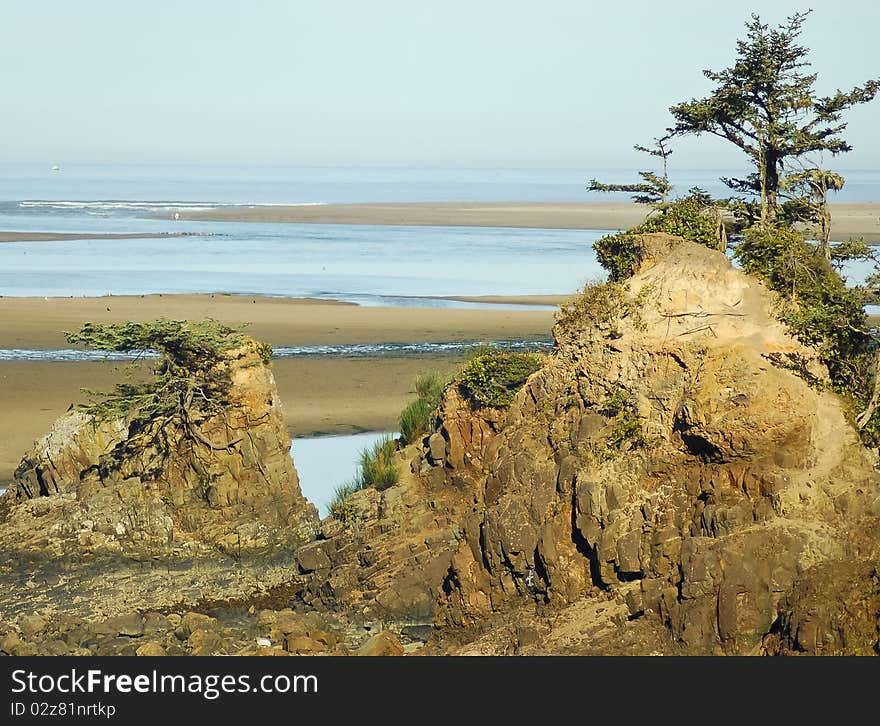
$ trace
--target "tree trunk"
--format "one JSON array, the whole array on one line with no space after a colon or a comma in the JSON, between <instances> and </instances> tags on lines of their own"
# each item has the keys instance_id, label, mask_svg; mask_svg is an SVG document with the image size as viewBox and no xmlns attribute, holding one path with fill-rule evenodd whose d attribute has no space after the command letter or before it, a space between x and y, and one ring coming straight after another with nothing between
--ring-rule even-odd
<instances>
[{"instance_id":1,"label":"tree trunk","mask_svg":"<svg viewBox=\"0 0 880 726\"><path fill-rule=\"evenodd\" d=\"M726 253L728 244L728 240L727 233L722 212L716 207L712 207L711 212L712 218L716 226L716 233L718 250Z\"/></svg>"},{"instance_id":2,"label":"tree trunk","mask_svg":"<svg viewBox=\"0 0 880 726\"><path fill-rule=\"evenodd\" d=\"M760 194L760 223L761 227L766 229L769 225L769 220L767 187L766 158L762 150L759 160Z\"/></svg>"},{"instance_id":3,"label":"tree trunk","mask_svg":"<svg viewBox=\"0 0 880 726\"><path fill-rule=\"evenodd\" d=\"M777 211L777 196L779 184L779 177L777 165L778 160L776 155L771 153L765 153L764 160L764 164L765 168L762 176L764 181L766 200L766 215L764 215L765 226L770 226L776 223Z\"/></svg>"},{"instance_id":4,"label":"tree trunk","mask_svg":"<svg viewBox=\"0 0 880 726\"><path fill-rule=\"evenodd\" d=\"M826 202L823 202L821 213L821 227L820 231L821 237L820 243L822 252L826 260L830 262L831 260L830 236L831 232L831 215L828 209Z\"/></svg>"},{"instance_id":5,"label":"tree trunk","mask_svg":"<svg viewBox=\"0 0 880 726\"><path fill-rule=\"evenodd\" d=\"M872 395L865 410L857 417L856 423L859 430L863 429L869 422L880 401L880 352L875 356L874 371L874 382Z\"/></svg>"}]
</instances>

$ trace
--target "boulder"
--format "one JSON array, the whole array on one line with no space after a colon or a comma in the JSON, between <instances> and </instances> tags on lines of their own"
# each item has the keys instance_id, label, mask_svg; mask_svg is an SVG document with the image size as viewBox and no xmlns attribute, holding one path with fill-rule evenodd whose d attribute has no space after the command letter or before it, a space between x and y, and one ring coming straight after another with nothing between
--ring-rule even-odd
<instances>
[{"instance_id":1,"label":"boulder","mask_svg":"<svg viewBox=\"0 0 880 726\"><path fill-rule=\"evenodd\" d=\"M180 640L187 640L195 631L211 631L220 626L216 619L201 613L193 612L187 612L181 619L174 631L175 636Z\"/></svg>"},{"instance_id":2,"label":"boulder","mask_svg":"<svg viewBox=\"0 0 880 726\"><path fill-rule=\"evenodd\" d=\"M820 596L798 581L810 569L874 546L853 544L853 534L878 500L878 477L838 398L805 379L828 379L816 351L796 341L776 317L779 301L755 279L734 268L723 254L684 240L648 234L646 261L608 310L561 315L554 331L558 348L543 368L530 377L484 446L474 446L475 436L462 436L469 457L448 455L442 485L451 491L460 488L464 469L476 514L460 524L461 538L442 587L436 611L438 625L477 626L526 601L561 611L580 599L616 595L627 613L652 627L667 627L675 645L691 653L752 653L775 626L786 592L792 599L779 649L842 652L842 646L827 644L836 622L847 622L853 633L871 629L840 610L845 600L826 578ZM438 416L436 433L483 431L485 413L465 407L451 386ZM794 604L808 595L826 604L800 609ZM591 642L597 647L605 631L599 627ZM800 376L791 359L810 375Z\"/></svg>"},{"instance_id":3,"label":"boulder","mask_svg":"<svg viewBox=\"0 0 880 726\"><path fill-rule=\"evenodd\" d=\"M145 657L154 657L165 656L166 654L165 648L160 644L156 642L150 641L139 646L136 651L136 656Z\"/></svg>"},{"instance_id":4,"label":"boulder","mask_svg":"<svg viewBox=\"0 0 880 726\"><path fill-rule=\"evenodd\" d=\"M22 634L28 637L36 635L44 631L47 626L46 620L41 616L36 614L22 616L19 620L19 628Z\"/></svg>"},{"instance_id":5,"label":"boulder","mask_svg":"<svg viewBox=\"0 0 880 726\"><path fill-rule=\"evenodd\" d=\"M290 635L284 638L284 650L290 653L305 654L318 653L327 650L327 644L317 640L309 636L303 635Z\"/></svg>"},{"instance_id":6,"label":"boulder","mask_svg":"<svg viewBox=\"0 0 880 726\"><path fill-rule=\"evenodd\" d=\"M192 655L201 656L222 654L226 652L227 643L221 634L212 629L197 629L192 632L187 639L187 645Z\"/></svg>"},{"instance_id":7,"label":"boulder","mask_svg":"<svg viewBox=\"0 0 880 726\"><path fill-rule=\"evenodd\" d=\"M8 655L15 655L18 648L23 642L20 636L15 632L5 634L0 641L0 651Z\"/></svg>"},{"instance_id":8,"label":"boulder","mask_svg":"<svg viewBox=\"0 0 880 726\"><path fill-rule=\"evenodd\" d=\"M356 654L360 656L400 656L404 655L404 649L396 635L389 631L383 631L371 637L362 645L357 649Z\"/></svg>"}]
</instances>

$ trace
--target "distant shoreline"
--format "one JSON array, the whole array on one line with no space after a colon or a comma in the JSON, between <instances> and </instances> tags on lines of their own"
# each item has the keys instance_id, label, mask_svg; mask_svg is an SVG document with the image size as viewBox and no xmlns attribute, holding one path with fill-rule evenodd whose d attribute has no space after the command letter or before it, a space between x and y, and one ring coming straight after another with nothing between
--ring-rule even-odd
<instances>
[{"instance_id":1,"label":"distant shoreline","mask_svg":"<svg viewBox=\"0 0 880 726\"><path fill-rule=\"evenodd\" d=\"M627 202L595 202L516 202L480 203L476 202L396 203L302 205L242 206L177 212L180 220L365 225L414 226L455 226L566 229L623 230L641 223L649 210L645 206ZM880 243L880 202L832 202L833 236L840 239L861 235L871 243ZM162 219L172 219L173 213L158 215Z\"/></svg>"},{"instance_id":2,"label":"distant shoreline","mask_svg":"<svg viewBox=\"0 0 880 726\"><path fill-rule=\"evenodd\" d=\"M633 202L502 202L492 203L468 202L283 205L221 206L214 209L167 211L148 218L175 221L197 221L394 226L481 227L545 229L624 230L643 222L649 209ZM831 204L833 240L861 236L869 243L880 244L880 201L874 202L840 202ZM215 236L213 232L179 231L129 233L34 232L0 231L0 242L57 241L92 239L127 239L202 236Z\"/></svg>"},{"instance_id":3,"label":"distant shoreline","mask_svg":"<svg viewBox=\"0 0 880 726\"><path fill-rule=\"evenodd\" d=\"M137 239L179 237L193 237L218 236L214 233L194 232L164 232L142 233L78 233L56 232L34 232L0 231L0 243L9 242L58 241L105 239Z\"/></svg>"}]
</instances>

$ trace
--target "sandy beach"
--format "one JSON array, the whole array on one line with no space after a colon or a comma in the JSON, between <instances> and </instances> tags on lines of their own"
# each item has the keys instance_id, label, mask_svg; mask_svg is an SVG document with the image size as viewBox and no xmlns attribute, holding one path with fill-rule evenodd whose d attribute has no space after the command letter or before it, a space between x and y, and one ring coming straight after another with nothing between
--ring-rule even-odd
<instances>
[{"instance_id":1,"label":"sandy beach","mask_svg":"<svg viewBox=\"0 0 880 726\"><path fill-rule=\"evenodd\" d=\"M85 322L123 322L128 320L181 319L200 319L209 317L231 324L250 323L246 331L254 337L277 346L388 342L438 342L495 340L547 339L552 324L553 310L516 310L366 307L326 300L279 298L213 294L209 295L173 295L111 296L95 298L24 298L0 297L0 348L52 349L69 347L62 331L78 329ZM492 299L544 305L545 298L519 297Z\"/></svg>"},{"instance_id":2,"label":"sandy beach","mask_svg":"<svg viewBox=\"0 0 880 726\"><path fill-rule=\"evenodd\" d=\"M553 310L509 310L363 307L327 301L215 295L151 296L140 297L72 298L0 298L0 348L48 349L69 347L61 331L76 329L86 321L113 322L159 318L196 319L209 316L230 323L252 322L248 333L275 346L391 342L444 342L468 340L548 340L553 320ZM273 364L289 429L296 436L396 429L398 413L411 396L414 376L431 369L448 373L460 365L461 355L391 357L277 359ZM22 455L71 404L87 401L81 389L108 390L122 378L126 364L115 362L26 362L0 362L0 482L9 480ZM537 304L531 297L517 299Z\"/></svg>"},{"instance_id":3,"label":"sandy beach","mask_svg":"<svg viewBox=\"0 0 880 726\"><path fill-rule=\"evenodd\" d=\"M411 203L347 204L234 207L180 212L180 219L255 222L279 222L328 224L442 226L474 226L618 230L628 228L642 222L649 210L643 205L625 202L592 201L563 203ZM855 203L832 203L833 233L836 238L843 239L853 236L863 236L870 242L880 242L880 202L859 202Z\"/></svg>"},{"instance_id":4,"label":"sandy beach","mask_svg":"<svg viewBox=\"0 0 880 726\"><path fill-rule=\"evenodd\" d=\"M536 203L401 203L246 206L225 207L209 210L180 211L180 219L189 220L370 225L464 226L590 229L623 229L644 221L648 208L634 204L612 202ZM171 214L161 215L171 220Z\"/></svg>"}]
</instances>

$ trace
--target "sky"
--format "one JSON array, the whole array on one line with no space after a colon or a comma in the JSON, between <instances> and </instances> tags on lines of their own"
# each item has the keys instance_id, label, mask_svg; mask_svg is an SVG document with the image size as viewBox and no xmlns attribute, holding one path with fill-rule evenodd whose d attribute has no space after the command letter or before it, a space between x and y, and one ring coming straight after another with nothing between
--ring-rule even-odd
<instances>
[{"instance_id":1,"label":"sky","mask_svg":"<svg viewBox=\"0 0 880 726\"><path fill-rule=\"evenodd\" d=\"M152 163L335 166L433 166L529 168L628 168L643 162L632 144L647 144L670 124L669 105L708 93L711 87L701 69L722 69L733 61L735 44L751 11L775 24L807 3L756 1L750 3L559 0L244 0L154 0L132 3L115 0L2 0L0 7L0 89L0 163ZM880 76L880 57L876 53L880 6L876 0L816 0L803 35L823 94ZM837 169L880 169L880 99L849 112L846 136L855 151L833 162ZM707 138L678 141L673 159L682 169L726 168L738 165L741 153L724 142Z\"/></svg>"}]
</instances>

